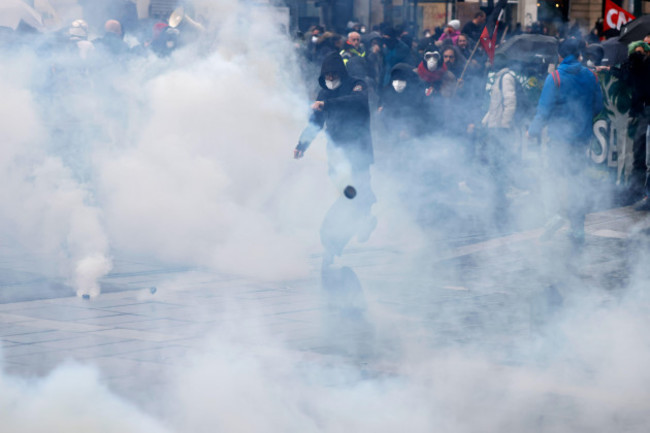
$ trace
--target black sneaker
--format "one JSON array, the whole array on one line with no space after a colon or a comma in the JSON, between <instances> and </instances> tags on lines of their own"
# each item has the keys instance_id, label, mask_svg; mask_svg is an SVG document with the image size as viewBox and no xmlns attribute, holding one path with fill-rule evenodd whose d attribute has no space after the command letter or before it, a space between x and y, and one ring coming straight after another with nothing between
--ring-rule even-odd
<instances>
[{"instance_id":1,"label":"black sneaker","mask_svg":"<svg viewBox=\"0 0 650 433\"><path fill-rule=\"evenodd\" d=\"M633 208L637 211L650 211L650 199L648 199L648 196L646 196L640 200L633 205Z\"/></svg>"}]
</instances>

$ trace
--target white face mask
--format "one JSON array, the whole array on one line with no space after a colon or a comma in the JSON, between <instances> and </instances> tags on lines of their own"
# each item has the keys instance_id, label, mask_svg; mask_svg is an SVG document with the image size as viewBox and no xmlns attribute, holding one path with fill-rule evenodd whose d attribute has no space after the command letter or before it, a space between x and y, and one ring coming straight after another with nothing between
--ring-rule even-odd
<instances>
[{"instance_id":1,"label":"white face mask","mask_svg":"<svg viewBox=\"0 0 650 433\"><path fill-rule=\"evenodd\" d=\"M311 37L311 41L312 43L316 43L318 40L318 36L315 36L315 35Z\"/></svg>"},{"instance_id":2,"label":"white face mask","mask_svg":"<svg viewBox=\"0 0 650 433\"><path fill-rule=\"evenodd\" d=\"M586 64L587 67L592 68L596 66L592 60L590 59L589 59Z\"/></svg>"},{"instance_id":3,"label":"white face mask","mask_svg":"<svg viewBox=\"0 0 650 433\"><path fill-rule=\"evenodd\" d=\"M397 93L402 93L404 90L407 84L406 81L402 80L393 80L392 83L392 85L394 89Z\"/></svg>"},{"instance_id":4,"label":"white face mask","mask_svg":"<svg viewBox=\"0 0 650 433\"><path fill-rule=\"evenodd\" d=\"M426 65L428 70L430 71L434 71L437 69L438 65L438 59L435 57L431 57L426 60Z\"/></svg>"},{"instance_id":5,"label":"white face mask","mask_svg":"<svg viewBox=\"0 0 650 433\"><path fill-rule=\"evenodd\" d=\"M325 80L325 84L328 89L333 90L334 90L340 86L341 82L342 81L338 78L334 80Z\"/></svg>"}]
</instances>

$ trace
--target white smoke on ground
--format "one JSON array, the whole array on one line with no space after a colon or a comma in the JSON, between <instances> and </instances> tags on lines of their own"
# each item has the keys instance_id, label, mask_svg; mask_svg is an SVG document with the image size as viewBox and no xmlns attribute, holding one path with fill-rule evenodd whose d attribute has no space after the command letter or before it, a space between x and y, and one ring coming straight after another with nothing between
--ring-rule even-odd
<instances>
[{"instance_id":1,"label":"white smoke on ground","mask_svg":"<svg viewBox=\"0 0 650 433\"><path fill-rule=\"evenodd\" d=\"M123 432L162 433L171 432L164 425L143 413L111 392L102 382L96 369L74 363L71 363L60 367L42 380L24 379L0 374L0 416L3 421L3 431L10 433L28 433L78 431L86 431L114 433Z\"/></svg>"},{"instance_id":2,"label":"white smoke on ground","mask_svg":"<svg viewBox=\"0 0 650 433\"><path fill-rule=\"evenodd\" d=\"M0 87L4 96L0 102L0 142L4 143L1 161L0 198L3 202L3 211L0 215L0 230L4 245L11 248L15 254L31 256L34 263L33 271L40 271L51 277L66 279L79 294L96 295L100 292L96 281L110 270L111 262L107 238L103 228L102 213L93 203L93 195L86 185L75 180L70 169L66 167L60 157L47 152L49 135L40 121L34 96L27 89L25 77L31 76L27 72L35 63L33 56L24 56L17 62L0 66Z\"/></svg>"},{"instance_id":3,"label":"white smoke on ground","mask_svg":"<svg viewBox=\"0 0 650 433\"><path fill-rule=\"evenodd\" d=\"M640 304L633 289L629 297L612 306L589 299L558 314L544 326L539 338L526 338L518 341L523 353L516 362L503 362L482 351L478 346L435 347L410 334L402 335L399 350L392 345L377 345L373 359L361 360L297 350L261 323L241 323L241 316L231 315L196 349L188 352L180 366L167 369L169 380L153 395L144 387L141 392L155 409L150 413L109 392L108 381L95 369L74 364L63 365L44 378L27 380L0 374L0 410L5 431L13 433L86 429L94 431L128 431L136 433L237 431L242 432L304 431L309 432L365 431L390 432L406 429L416 432L439 430L457 433L511 431L568 432L645 431L648 421L649 347L641 344L648 322L647 305ZM384 325L401 328L402 322L392 322ZM375 323L382 323L382 317L375 317Z\"/></svg>"}]
</instances>

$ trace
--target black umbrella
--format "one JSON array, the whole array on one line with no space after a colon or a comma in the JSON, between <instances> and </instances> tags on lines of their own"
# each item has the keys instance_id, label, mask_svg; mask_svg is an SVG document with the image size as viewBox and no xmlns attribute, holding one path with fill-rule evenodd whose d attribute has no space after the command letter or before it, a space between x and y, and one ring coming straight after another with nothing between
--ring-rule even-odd
<instances>
[{"instance_id":1,"label":"black umbrella","mask_svg":"<svg viewBox=\"0 0 650 433\"><path fill-rule=\"evenodd\" d=\"M644 37L650 34L650 15L645 15L629 22L622 26L620 36L620 42L627 44L644 39Z\"/></svg>"},{"instance_id":2,"label":"black umbrella","mask_svg":"<svg viewBox=\"0 0 650 433\"><path fill-rule=\"evenodd\" d=\"M601 43L601 47L603 48L604 54L602 61L602 65L607 66L612 66L623 63L627 60L628 56L627 45L620 42L618 37L613 37Z\"/></svg>"},{"instance_id":3,"label":"black umbrella","mask_svg":"<svg viewBox=\"0 0 650 433\"><path fill-rule=\"evenodd\" d=\"M557 55L558 40L554 37L536 34L520 34L508 39L497 47L496 53L505 56L508 60L527 61L539 56L548 57L552 57Z\"/></svg>"}]
</instances>

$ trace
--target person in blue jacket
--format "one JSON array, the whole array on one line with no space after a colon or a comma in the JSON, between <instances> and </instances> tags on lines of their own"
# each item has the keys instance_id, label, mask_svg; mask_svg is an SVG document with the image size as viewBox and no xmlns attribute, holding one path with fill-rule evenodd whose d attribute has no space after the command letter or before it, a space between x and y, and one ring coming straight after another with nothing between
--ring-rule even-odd
<instances>
[{"instance_id":1,"label":"person in blue jacket","mask_svg":"<svg viewBox=\"0 0 650 433\"><path fill-rule=\"evenodd\" d=\"M528 130L528 137L539 137L543 128L547 126L547 134L549 139L548 156L551 171L549 175L559 182L558 200L561 210L570 222L570 238L578 244L584 243L584 225L589 187L583 173L589 161L588 149L593 132L593 119L603 108L603 99L600 85L597 78L592 71L582 65L579 60L580 44L577 39L571 38L561 42L558 48L559 65L555 71L547 76L540 98L535 116ZM564 224L563 218L557 217L547 225L544 236L548 238Z\"/></svg>"}]
</instances>

